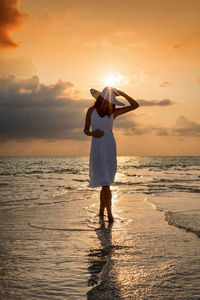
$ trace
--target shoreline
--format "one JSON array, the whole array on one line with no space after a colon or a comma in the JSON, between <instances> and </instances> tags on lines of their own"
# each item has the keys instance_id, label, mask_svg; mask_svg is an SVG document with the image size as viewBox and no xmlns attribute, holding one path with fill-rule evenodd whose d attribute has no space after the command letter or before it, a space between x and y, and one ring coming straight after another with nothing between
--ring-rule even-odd
<instances>
[{"instance_id":1,"label":"shoreline","mask_svg":"<svg viewBox=\"0 0 200 300\"><path fill-rule=\"evenodd\" d=\"M99 201L98 196L99 192L93 193L88 193L81 199L82 191L62 196L50 199L41 205L27 206L5 211L0 221L1 229L0 235L3 247L1 253L4 273L0 273L1 281L7 283L1 287L0 296L9 298L15 293L17 299L39 299L43 297L47 299L59 299L67 297L74 299L152 299L195 299L200 293L198 285L199 271L199 253L200 239L194 234L189 233L174 226L169 226L164 217L164 212L154 210L144 199L151 197L141 193L119 195L115 189L113 195L113 214L116 222L109 224L105 215L104 221L99 219L98 214Z\"/></svg>"},{"instance_id":2,"label":"shoreline","mask_svg":"<svg viewBox=\"0 0 200 300\"><path fill-rule=\"evenodd\" d=\"M173 226L169 226L164 217L164 212L156 211L145 201L146 195L140 194L133 194L122 197L116 204L117 217L116 222L112 227L112 241L109 246L110 250L108 254L105 268L102 272L99 284L94 286L88 293L88 299L93 300L98 295L99 299L164 299L196 299L198 293L200 296L200 290L198 286L198 274L194 275L198 270L192 261L193 254L197 255L200 244L200 240L194 235ZM106 238L106 229L100 234L101 240ZM193 284L188 284L188 276L193 278ZM105 253L106 247L102 247L102 252ZM193 246L193 249L190 248L190 242ZM198 264L198 258L195 262ZM109 278L109 286L108 282L107 278ZM116 211L113 215L116 216ZM122 217L118 218L119 214Z\"/></svg>"}]
</instances>

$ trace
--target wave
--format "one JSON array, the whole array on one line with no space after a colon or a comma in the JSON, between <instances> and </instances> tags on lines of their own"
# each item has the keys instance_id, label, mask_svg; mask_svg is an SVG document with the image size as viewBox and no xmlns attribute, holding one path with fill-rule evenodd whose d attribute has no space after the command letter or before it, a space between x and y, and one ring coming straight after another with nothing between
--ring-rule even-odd
<instances>
[{"instance_id":1,"label":"wave","mask_svg":"<svg viewBox=\"0 0 200 300\"><path fill-rule=\"evenodd\" d=\"M69 174L80 174L80 170L76 170L69 168L65 168L63 169L58 169L50 171L45 172L48 173L64 174L66 173Z\"/></svg>"},{"instance_id":2,"label":"wave","mask_svg":"<svg viewBox=\"0 0 200 300\"><path fill-rule=\"evenodd\" d=\"M28 224L29 226L33 228L45 230L61 231L77 232L84 231L94 231L90 229L78 228L62 228L48 227L40 226L29 223Z\"/></svg>"},{"instance_id":3,"label":"wave","mask_svg":"<svg viewBox=\"0 0 200 300\"><path fill-rule=\"evenodd\" d=\"M89 180L87 179L72 179L73 181L80 182L89 182Z\"/></svg>"},{"instance_id":4,"label":"wave","mask_svg":"<svg viewBox=\"0 0 200 300\"><path fill-rule=\"evenodd\" d=\"M164 213L165 219L168 223L170 225L177 226L175 227L181 228L189 232L193 232L194 233L199 237L200 237L200 211L199 209L195 210L186 210L182 211L178 210L174 211L169 211L165 209L154 203L147 198L143 200L148 203L154 210Z\"/></svg>"},{"instance_id":5,"label":"wave","mask_svg":"<svg viewBox=\"0 0 200 300\"><path fill-rule=\"evenodd\" d=\"M15 172L3 171L5 172L0 172L0 176L15 176L18 174Z\"/></svg>"},{"instance_id":6,"label":"wave","mask_svg":"<svg viewBox=\"0 0 200 300\"><path fill-rule=\"evenodd\" d=\"M173 225L180 228L184 229L187 231L195 233L199 238L200 236L200 210L189 210L191 211L187 211L181 212L183 211L178 211L174 212L170 211L165 212L165 219L168 223L169 225Z\"/></svg>"},{"instance_id":7,"label":"wave","mask_svg":"<svg viewBox=\"0 0 200 300\"><path fill-rule=\"evenodd\" d=\"M70 169L66 168L66 169L48 170L49 171L41 170L32 170L24 172L24 174L30 175L35 174L66 174L64 173L69 174L77 174L81 173L77 170Z\"/></svg>"},{"instance_id":8,"label":"wave","mask_svg":"<svg viewBox=\"0 0 200 300\"><path fill-rule=\"evenodd\" d=\"M167 191L168 193L171 192L175 191L180 192L196 193L200 193L200 189L198 187L194 186L187 186L188 181L185 181L185 185L174 184L170 184L170 183L174 182L169 180L170 181L161 181L159 185L159 181L156 181L149 184L142 183L141 185L143 185L147 187L149 192L155 193L158 192ZM195 179L194 181L196 182ZM168 182L169 184L167 184Z\"/></svg>"},{"instance_id":9,"label":"wave","mask_svg":"<svg viewBox=\"0 0 200 300\"><path fill-rule=\"evenodd\" d=\"M154 177L153 182L154 183L164 182L168 183L167 182L171 183L176 182L176 183L179 182L187 182L188 184L188 179L180 179L172 178L174 179L165 178L155 179ZM194 179L190 179L189 181L191 182L195 182L200 180L196 178Z\"/></svg>"},{"instance_id":10,"label":"wave","mask_svg":"<svg viewBox=\"0 0 200 300\"><path fill-rule=\"evenodd\" d=\"M170 188L183 191L194 193L200 193L200 189L195 187L186 186L180 185L170 185Z\"/></svg>"},{"instance_id":11,"label":"wave","mask_svg":"<svg viewBox=\"0 0 200 300\"><path fill-rule=\"evenodd\" d=\"M142 169L146 168L151 169L158 169L158 168L162 170L169 169L178 170L183 171L187 170L189 171L194 170L198 170L200 169L198 165L177 165L177 163L171 164L153 163L149 163L151 164L146 164L134 165L130 164L122 167L121 168L126 169L132 168L135 169ZM120 165L119 168L120 169Z\"/></svg>"},{"instance_id":12,"label":"wave","mask_svg":"<svg viewBox=\"0 0 200 300\"><path fill-rule=\"evenodd\" d=\"M6 171L2 172L0 172L0 176L12 176L23 175L46 174L80 174L80 172L79 170L75 170L70 168L65 168L65 169L47 170L26 170L24 171L20 170L16 172L11 171L11 172Z\"/></svg>"},{"instance_id":13,"label":"wave","mask_svg":"<svg viewBox=\"0 0 200 300\"><path fill-rule=\"evenodd\" d=\"M123 181L117 181L112 184L114 186L128 186L136 191L141 191L145 193L149 194L156 193L154 194L168 192L166 193L173 192L184 192L196 194L200 193L200 189L196 186L189 186L187 185L188 181L183 182L183 184L172 184L175 183L174 181L169 179L170 180L157 180L152 182L152 183L141 181L136 180L132 181L127 181L121 182Z\"/></svg>"},{"instance_id":14,"label":"wave","mask_svg":"<svg viewBox=\"0 0 200 300\"><path fill-rule=\"evenodd\" d=\"M132 186L138 184L144 185L145 183L144 182L132 181L120 182L122 181L116 181L111 185L116 186L125 185Z\"/></svg>"},{"instance_id":15,"label":"wave","mask_svg":"<svg viewBox=\"0 0 200 300\"><path fill-rule=\"evenodd\" d=\"M4 182L0 183L0 188L1 186L5 186L9 185L9 183L5 183Z\"/></svg>"}]
</instances>

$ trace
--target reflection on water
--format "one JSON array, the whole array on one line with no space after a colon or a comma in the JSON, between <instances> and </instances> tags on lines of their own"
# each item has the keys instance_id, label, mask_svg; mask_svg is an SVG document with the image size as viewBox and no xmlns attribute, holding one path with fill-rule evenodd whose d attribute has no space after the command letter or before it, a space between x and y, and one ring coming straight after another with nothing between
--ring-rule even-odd
<instances>
[{"instance_id":1,"label":"reflection on water","mask_svg":"<svg viewBox=\"0 0 200 300\"><path fill-rule=\"evenodd\" d=\"M111 273L113 266L114 261L112 257L115 247L112 243L112 228L113 224L109 223L106 227L104 220L100 219L99 223L99 227L95 229L98 238L100 242L102 247L98 249L90 249L90 252L88 256L90 265L88 269L91 275L88 281L88 286L92 287L90 291L87 294L87 300L98 299L122 299L120 295L120 289L117 282L116 278Z\"/></svg>"}]
</instances>

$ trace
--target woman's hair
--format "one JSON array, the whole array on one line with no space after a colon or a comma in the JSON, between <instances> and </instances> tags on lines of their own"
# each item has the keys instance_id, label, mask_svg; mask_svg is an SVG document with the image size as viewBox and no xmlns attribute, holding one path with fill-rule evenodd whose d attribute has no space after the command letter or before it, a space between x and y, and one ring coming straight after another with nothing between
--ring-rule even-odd
<instances>
[{"instance_id":1,"label":"woman's hair","mask_svg":"<svg viewBox=\"0 0 200 300\"><path fill-rule=\"evenodd\" d=\"M110 117L115 110L115 104L112 103L107 101L109 105L108 106L106 110L107 111L103 110L102 109L104 104L106 100L100 96L98 96L94 104L94 107L97 108L97 106L101 113L101 109L103 114L110 116L108 117Z\"/></svg>"}]
</instances>

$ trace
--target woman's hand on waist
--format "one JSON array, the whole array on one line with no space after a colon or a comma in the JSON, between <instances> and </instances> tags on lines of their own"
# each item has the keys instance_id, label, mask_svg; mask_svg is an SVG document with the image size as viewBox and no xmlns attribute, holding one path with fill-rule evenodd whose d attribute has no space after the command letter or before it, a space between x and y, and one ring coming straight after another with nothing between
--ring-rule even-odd
<instances>
[{"instance_id":1,"label":"woman's hand on waist","mask_svg":"<svg viewBox=\"0 0 200 300\"><path fill-rule=\"evenodd\" d=\"M92 131L92 136L96 138L100 138L104 135L104 131L103 131L99 129L95 129L97 130Z\"/></svg>"}]
</instances>

